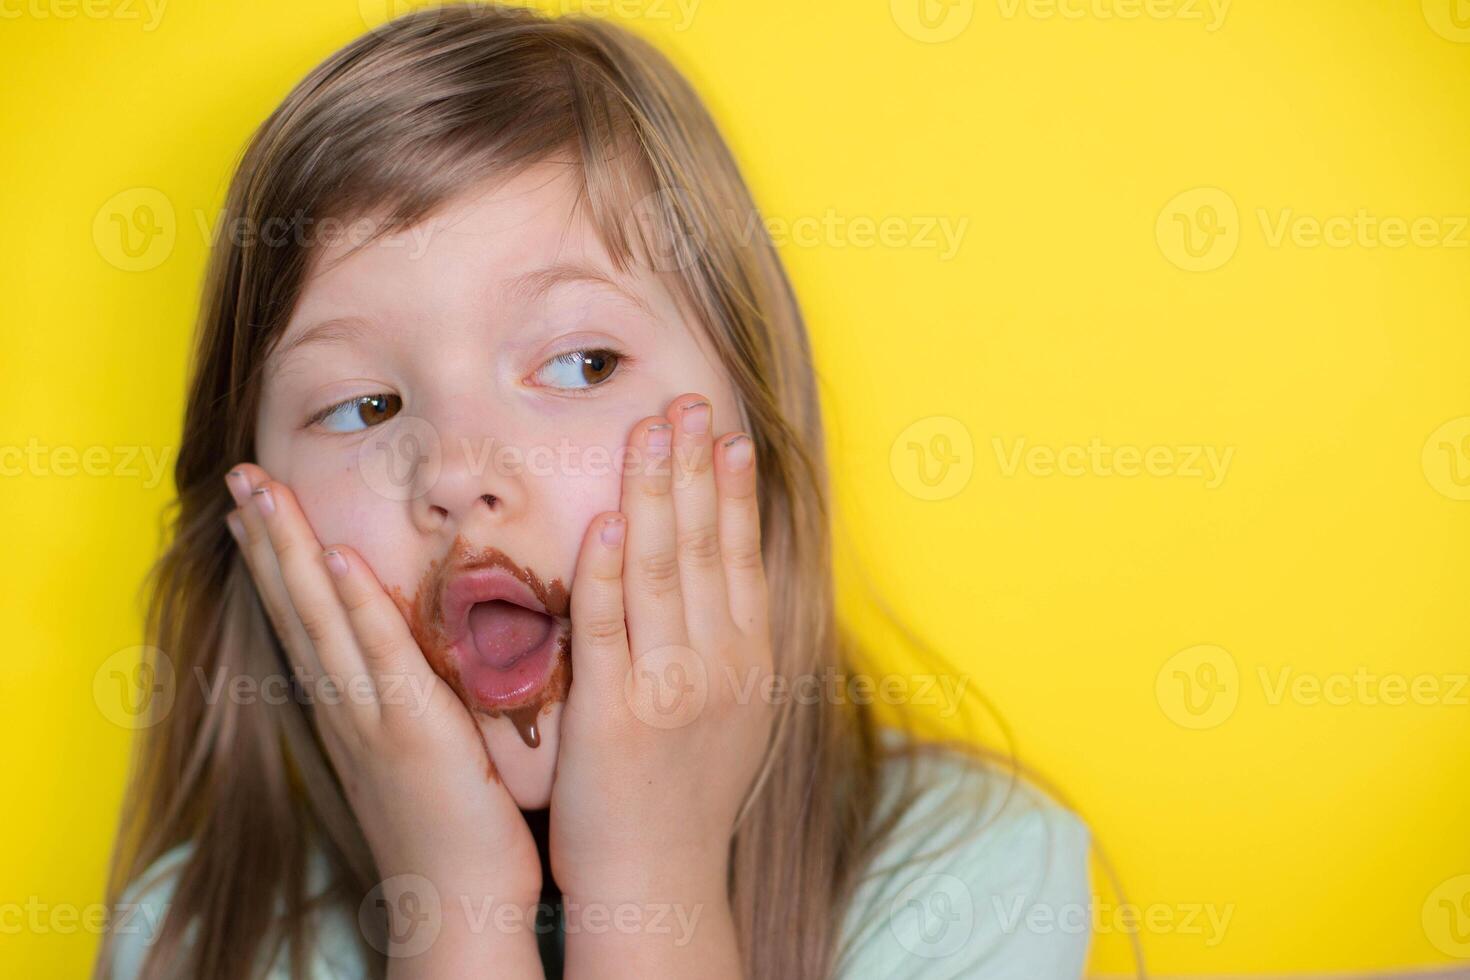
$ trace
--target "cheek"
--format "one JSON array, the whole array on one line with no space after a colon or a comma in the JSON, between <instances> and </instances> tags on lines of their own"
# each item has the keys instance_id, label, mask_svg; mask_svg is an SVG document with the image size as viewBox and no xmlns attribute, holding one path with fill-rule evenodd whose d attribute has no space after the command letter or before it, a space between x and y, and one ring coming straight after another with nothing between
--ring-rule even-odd
<instances>
[{"instance_id":1,"label":"cheek","mask_svg":"<svg viewBox=\"0 0 1470 980\"><path fill-rule=\"evenodd\" d=\"M597 513L620 508L625 459L633 459L627 455L626 438L632 424L620 418L591 425L580 425L573 435L559 435L554 442L540 444L551 450L527 457L528 488L533 496L555 514L556 526L573 527L579 536Z\"/></svg>"},{"instance_id":2,"label":"cheek","mask_svg":"<svg viewBox=\"0 0 1470 980\"><path fill-rule=\"evenodd\" d=\"M405 553L402 546L409 535L408 514L401 502L395 502L373 491L362 479L356 449L334 447L330 442L293 443L270 428L257 434L257 459L262 469L292 489L318 541L325 547L342 543L358 551L386 585L407 584L413 568L406 567L399 573L392 562L396 555L400 564Z\"/></svg>"},{"instance_id":3,"label":"cheek","mask_svg":"<svg viewBox=\"0 0 1470 980\"><path fill-rule=\"evenodd\" d=\"M576 541L598 513L621 509L624 475L647 461L628 447L627 440L634 425L642 417L663 412L673 398L686 391L696 391L709 398L715 411L714 434L716 439L743 428L735 397L727 384L711 374L689 371L695 384L669 386L669 391L646 397L641 405L622 406L607 418L581 419L569 435L564 428L539 434L525 441L524 469L527 484L537 502L555 516L556 527L573 527Z\"/></svg>"},{"instance_id":4,"label":"cheek","mask_svg":"<svg viewBox=\"0 0 1470 980\"><path fill-rule=\"evenodd\" d=\"M348 466L314 472L298 464L295 482L286 481L295 493L309 524L323 547L340 544L356 549L386 587L398 586L407 589L416 582L417 570L414 566L413 532L409 513L402 502L390 500L375 492L365 484L356 470Z\"/></svg>"}]
</instances>

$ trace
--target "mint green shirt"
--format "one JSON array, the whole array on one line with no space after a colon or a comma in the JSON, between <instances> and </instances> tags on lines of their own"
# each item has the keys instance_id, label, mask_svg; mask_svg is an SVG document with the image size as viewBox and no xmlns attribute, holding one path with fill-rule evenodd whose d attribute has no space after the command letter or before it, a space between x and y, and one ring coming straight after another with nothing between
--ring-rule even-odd
<instances>
[{"instance_id":1,"label":"mint green shirt","mask_svg":"<svg viewBox=\"0 0 1470 980\"><path fill-rule=\"evenodd\" d=\"M908 766L923 790L859 885L846 916L835 976L841 980L907 978L914 980L1056 980L1081 977L1088 949L1091 901L1087 864L1089 834L1078 818L1033 789L991 769L947 755L887 762L884 806L891 806ZM114 930L112 964L116 980L134 980L169 904L175 872L191 846L185 842L164 855L122 897L130 916ZM356 910L338 910L323 919L312 961L311 980L354 980L365 975L356 938ZM262 973L270 980L287 980L285 952ZM315 882L324 881L325 864L312 868Z\"/></svg>"}]
</instances>

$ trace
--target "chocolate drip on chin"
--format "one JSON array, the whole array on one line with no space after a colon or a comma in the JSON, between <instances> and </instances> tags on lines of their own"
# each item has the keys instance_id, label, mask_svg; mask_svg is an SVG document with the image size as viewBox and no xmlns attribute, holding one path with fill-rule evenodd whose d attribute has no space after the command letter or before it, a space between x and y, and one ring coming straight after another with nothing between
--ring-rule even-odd
<instances>
[{"instance_id":1,"label":"chocolate drip on chin","mask_svg":"<svg viewBox=\"0 0 1470 980\"><path fill-rule=\"evenodd\" d=\"M539 717L555 703L565 701L569 689L571 669L570 636L564 632L558 639L552 670L544 687L527 704L481 712L491 717L505 716L509 719L528 748L534 749L539 747L541 740Z\"/></svg>"},{"instance_id":2,"label":"chocolate drip on chin","mask_svg":"<svg viewBox=\"0 0 1470 980\"><path fill-rule=\"evenodd\" d=\"M540 731L536 720L542 707L538 705L532 705L507 710L506 716L512 721L523 741L528 747L534 749L539 747L540 741Z\"/></svg>"},{"instance_id":3,"label":"chocolate drip on chin","mask_svg":"<svg viewBox=\"0 0 1470 980\"><path fill-rule=\"evenodd\" d=\"M451 569L447 560L433 561L422 576L411 600L396 586L388 589L390 596L402 614L427 663L438 677L447 683L471 714L508 717L527 747L534 749L541 744L540 716L551 704L566 700L571 677L570 630L558 637L553 666L546 683L526 704L486 710L477 706L462 680L450 651L451 643L439 614L442 610L441 598L445 578ZM570 610L570 593L559 578L545 583L530 570L520 567L499 549L489 548L473 554L462 537L456 537L449 555L465 560L473 559L506 568L531 589L554 619L566 619ZM499 776L481 730L480 736L486 752L488 776L499 783Z\"/></svg>"}]
</instances>

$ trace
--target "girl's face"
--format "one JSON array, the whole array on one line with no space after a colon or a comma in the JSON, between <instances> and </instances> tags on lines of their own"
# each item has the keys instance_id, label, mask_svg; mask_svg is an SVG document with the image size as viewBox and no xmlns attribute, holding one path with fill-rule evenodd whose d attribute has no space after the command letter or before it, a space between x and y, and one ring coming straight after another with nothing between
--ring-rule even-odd
<instances>
[{"instance_id":1,"label":"girl's face","mask_svg":"<svg viewBox=\"0 0 1470 980\"><path fill-rule=\"evenodd\" d=\"M434 669L445 677L464 667L455 689L475 713L496 770L521 808L546 806L558 750L565 663L547 672L509 663L503 652L544 633L547 623L496 603L482 602L478 637L500 635L486 661L429 648L465 616L445 586L452 571L494 555L564 618L582 537L595 514L619 508L624 467L643 464L625 448L632 426L687 391L711 400L715 434L741 428L733 390L702 334L650 269L618 274L575 198L574 172L564 165L544 163L464 195L416 228L379 241L346 258L350 240L321 245L301 299L266 367L256 431L259 464L294 491L322 545L348 544L360 553L405 612ZM566 621L553 620L553 636L566 634ZM533 718L540 742L525 734ZM504 695L504 709L484 711ZM479 640L460 638L465 651Z\"/></svg>"}]
</instances>

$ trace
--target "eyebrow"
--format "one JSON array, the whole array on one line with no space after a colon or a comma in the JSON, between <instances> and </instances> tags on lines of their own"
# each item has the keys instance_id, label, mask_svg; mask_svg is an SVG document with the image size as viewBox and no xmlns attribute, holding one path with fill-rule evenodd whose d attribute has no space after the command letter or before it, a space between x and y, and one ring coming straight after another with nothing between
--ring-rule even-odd
<instances>
[{"instance_id":1,"label":"eyebrow","mask_svg":"<svg viewBox=\"0 0 1470 980\"><path fill-rule=\"evenodd\" d=\"M507 293L529 303L538 300L557 286L578 282L586 282L616 292L624 300L651 318L656 319L656 314L645 299L595 268L585 265L562 263L530 271L512 279L507 288ZM362 329L371 327L373 321L363 316L348 315L330 318L313 324L299 332L296 337L282 343L270 358L280 364L294 351L307 345L325 343L347 343L354 339Z\"/></svg>"},{"instance_id":2,"label":"eyebrow","mask_svg":"<svg viewBox=\"0 0 1470 980\"><path fill-rule=\"evenodd\" d=\"M527 272L512 280L507 289L508 294L519 296L528 302L541 298L552 289L563 284L575 282L587 282L613 291L650 317L655 317L655 313L645 299L597 269L589 266L571 263L562 263Z\"/></svg>"}]
</instances>

